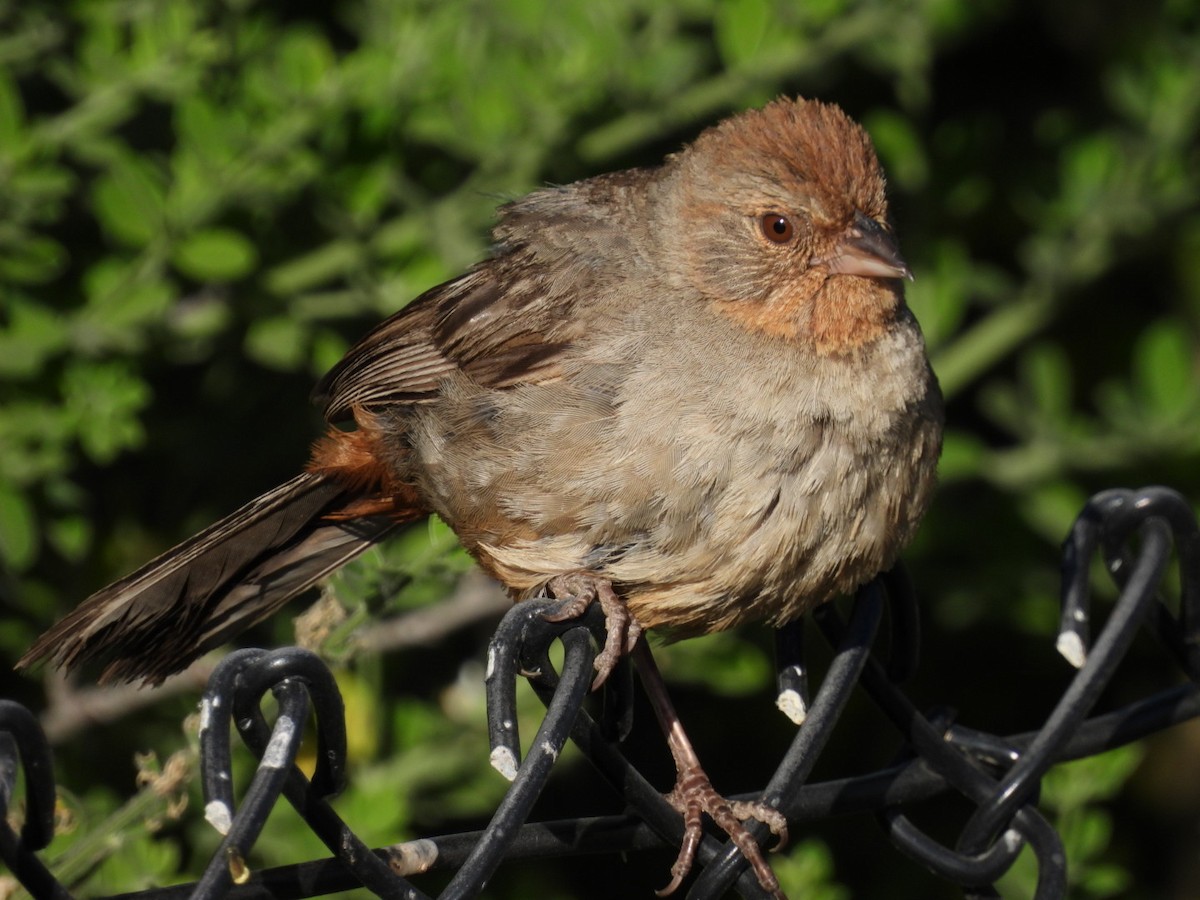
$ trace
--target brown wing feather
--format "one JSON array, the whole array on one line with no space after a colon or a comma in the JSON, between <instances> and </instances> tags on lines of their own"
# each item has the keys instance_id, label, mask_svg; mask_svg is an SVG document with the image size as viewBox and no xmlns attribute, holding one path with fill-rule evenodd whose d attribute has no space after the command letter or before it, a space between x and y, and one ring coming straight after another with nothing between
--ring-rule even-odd
<instances>
[{"instance_id":1,"label":"brown wing feather","mask_svg":"<svg viewBox=\"0 0 1200 900\"><path fill-rule=\"evenodd\" d=\"M47 658L67 668L97 656L111 660L102 680L141 678L155 684L217 644L267 616L323 576L384 537L403 516L375 517L346 522L325 519L348 502L344 487L319 475L305 473L265 494L122 579L91 596L38 639L17 664L20 669ZM407 518L415 517L421 511L413 509Z\"/></svg>"},{"instance_id":2,"label":"brown wing feather","mask_svg":"<svg viewBox=\"0 0 1200 900\"><path fill-rule=\"evenodd\" d=\"M323 406L326 419L332 421L345 415L356 407L368 408L395 401L413 402L428 398L435 393L440 378L454 369L454 364L438 347L432 338L432 328L436 306L441 300L470 294L474 277L472 273L430 290L378 325L355 344L342 360L322 378L313 391L313 400Z\"/></svg>"},{"instance_id":3,"label":"brown wing feather","mask_svg":"<svg viewBox=\"0 0 1200 900\"><path fill-rule=\"evenodd\" d=\"M326 419L342 418L356 407L368 409L390 403L416 403L435 398L440 381L456 368L487 388L503 388L560 377L563 358L589 331L588 303L595 290L626 275L612 265L613 259L634 259L638 249L629 243L628 216L657 170L642 169L602 176L565 187L548 187L502 207L494 233L496 254L461 277L426 292L364 337L318 385L313 398L324 405ZM614 253L614 246L624 243L624 253Z\"/></svg>"},{"instance_id":4,"label":"brown wing feather","mask_svg":"<svg viewBox=\"0 0 1200 900\"><path fill-rule=\"evenodd\" d=\"M517 250L485 262L462 277L428 291L370 332L325 376L314 391L314 399L323 405L325 418L333 421L358 407L368 409L386 404L422 402L434 398L442 378L457 368L485 386L499 388L556 377L558 360L574 339L570 317L562 307L571 300L555 302L539 275L542 267Z\"/></svg>"}]
</instances>

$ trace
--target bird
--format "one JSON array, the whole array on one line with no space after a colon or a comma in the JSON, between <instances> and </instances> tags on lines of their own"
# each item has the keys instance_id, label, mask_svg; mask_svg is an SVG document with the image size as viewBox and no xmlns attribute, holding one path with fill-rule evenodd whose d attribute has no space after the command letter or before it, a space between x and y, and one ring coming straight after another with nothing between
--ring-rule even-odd
<instances>
[{"instance_id":1,"label":"bird","mask_svg":"<svg viewBox=\"0 0 1200 900\"><path fill-rule=\"evenodd\" d=\"M834 103L781 97L724 119L658 164L545 187L499 207L490 254L462 275L427 291L365 335L319 383L313 393L329 424L303 472L92 596L38 638L17 666L48 659L67 668L98 659L106 663L102 679L157 682L256 623L404 524L434 512L451 526L469 554L517 600L559 598L563 618L600 603L609 631L596 662L598 682L653 629L675 640L759 621L778 627L887 570L910 541L933 497L944 419L941 395L903 285L911 276L890 223L884 173L867 132ZM678 791L693 773L686 752L673 746L680 775L672 801L688 819L688 839L699 838L699 809L728 821L712 789ZM672 889L692 862L681 850ZM753 862L761 883L772 878L762 858ZM748 813L778 823L769 810Z\"/></svg>"}]
</instances>

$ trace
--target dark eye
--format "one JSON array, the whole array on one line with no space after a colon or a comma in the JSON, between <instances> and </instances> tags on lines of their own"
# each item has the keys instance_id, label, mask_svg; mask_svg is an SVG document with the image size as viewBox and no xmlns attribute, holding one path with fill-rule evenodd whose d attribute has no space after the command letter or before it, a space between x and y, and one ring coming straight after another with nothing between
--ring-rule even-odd
<instances>
[{"instance_id":1,"label":"dark eye","mask_svg":"<svg viewBox=\"0 0 1200 900\"><path fill-rule=\"evenodd\" d=\"M792 222L782 214L771 212L762 216L760 222L763 234L770 242L782 245L788 243L793 239L795 231Z\"/></svg>"}]
</instances>

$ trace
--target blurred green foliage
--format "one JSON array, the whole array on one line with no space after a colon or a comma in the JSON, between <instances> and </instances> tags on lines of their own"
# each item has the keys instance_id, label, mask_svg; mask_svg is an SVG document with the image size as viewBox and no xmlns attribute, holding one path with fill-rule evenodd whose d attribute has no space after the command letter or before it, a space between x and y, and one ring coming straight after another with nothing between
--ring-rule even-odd
<instances>
[{"instance_id":1,"label":"blurred green foliage","mask_svg":"<svg viewBox=\"0 0 1200 900\"><path fill-rule=\"evenodd\" d=\"M1058 544L1087 495L1104 487L1162 482L1200 500L1200 13L1195 2L956 0L617 0L613 2L350 0L331 5L260 0L0 0L0 655L13 660L40 629L83 596L296 470L319 426L304 400L309 386L373 322L485 254L493 206L538 186L656 160L726 113L790 92L838 101L870 129L890 175L895 223L917 279L909 290L950 404L940 498L908 560L931 615L917 697L958 705L972 725L1001 731L1037 725L1066 675L1053 653ZM346 633L366 619L446 594L466 563L441 531L420 526L335 582L351 616L330 652L343 662L359 757L344 808L359 832L380 843L485 817L503 786L487 770L480 700L464 701L487 626L405 659L348 658ZM719 786L746 788L789 732L772 718L762 630L668 647L662 658ZM1190 896L1163 857L1153 808L1116 792L1129 766L1071 776L1072 850L1082 896ZM779 865L794 896L936 897L941 889L877 839L833 829ZM87 826L114 834L133 825L95 825L131 787L132 749L177 747L182 704L169 702L99 732L86 751L61 749L60 781L77 789ZM194 819L114 846L89 890L109 891L194 872L214 836ZM646 869L581 865L501 875L495 896L609 896L613 877L647 892L665 878L665 857ZM831 756L854 766L887 759L877 723L848 723ZM719 726L754 701L776 738L748 756ZM1145 641L1112 701L1170 682L1170 671ZM266 837L255 866L298 858L299 825ZM590 812L587 789L565 774L580 803L552 800L551 812ZM4 694L40 704L35 681L11 677ZM1124 804L1124 830L1094 803ZM291 639L282 625L261 640Z\"/></svg>"},{"instance_id":2,"label":"blurred green foliage","mask_svg":"<svg viewBox=\"0 0 1200 900\"><path fill-rule=\"evenodd\" d=\"M1096 806L1097 801L1109 799L1120 790L1142 759L1137 746L1126 746L1101 755L1068 763L1051 771L1043 781L1042 808L1051 813L1051 821L1062 838L1067 855L1073 864L1069 871L1069 895L1073 898L1101 898L1130 895L1134 886L1131 882L1131 873L1111 858L1111 838L1114 828L1111 813ZM1027 847L1001 885L1005 897L1020 898L1033 897L1036 880L1036 865L1032 852Z\"/></svg>"}]
</instances>

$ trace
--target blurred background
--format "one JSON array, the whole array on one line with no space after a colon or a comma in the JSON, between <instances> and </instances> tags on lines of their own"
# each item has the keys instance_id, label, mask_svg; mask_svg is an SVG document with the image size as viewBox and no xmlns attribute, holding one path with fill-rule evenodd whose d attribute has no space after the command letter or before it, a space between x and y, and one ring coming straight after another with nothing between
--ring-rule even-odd
<instances>
[{"instance_id":1,"label":"blurred background","mask_svg":"<svg viewBox=\"0 0 1200 900\"><path fill-rule=\"evenodd\" d=\"M306 397L313 382L374 322L486 254L494 206L538 186L656 161L726 114L787 93L836 101L870 130L889 175L895 226L916 280L908 289L949 404L939 498L907 560L925 611L924 657L910 692L919 706L950 705L969 726L1005 733L1038 727L1072 674L1055 652L1059 545L1087 496L1101 488L1166 483L1200 502L1200 5L1186 0L1008 0L730 0L257 2L253 0L0 0L0 656L0 693L44 711L56 747L62 835L48 855L82 893L101 894L190 879L217 843L198 812L192 725L200 674L158 693L94 692L93 681L12 675L11 664L39 631L86 595L297 471L321 425ZM339 810L370 844L479 826L506 786L487 766L481 660L498 608L443 525L421 524L335 579L300 631L337 665L351 720L353 770ZM1071 855L1072 897L1200 897L1200 726L1183 726L1140 745L1057 770L1042 795ZM717 787L730 793L762 785L793 731L773 707L769 633L755 628L664 648L658 656ZM865 816L800 829L788 854L771 860L794 898L934 898L960 895L899 855ZM667 853L506 867L488 889L493 898L647 896L667 881ZM844 720L814 777L848 776L888 762L897 744L883 718L861 697ZM620 811L583 761L566 754L537 817ZM1141 697L1180 678L1152 639L1142 635L1101 709ZM251 868L324 855L286 810L268 826ZM666 790L670 761L644 709L630 751ZM950 801L915 811L921 825L951 842L967 811ZM245 638L262 646L296 641L290 615ZM1002 885L1005 897L1030 896L1034 869L1026 858ZM539 707L527 697L525 734L532 734Z\"/></svg>"}]
</instances>

